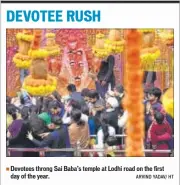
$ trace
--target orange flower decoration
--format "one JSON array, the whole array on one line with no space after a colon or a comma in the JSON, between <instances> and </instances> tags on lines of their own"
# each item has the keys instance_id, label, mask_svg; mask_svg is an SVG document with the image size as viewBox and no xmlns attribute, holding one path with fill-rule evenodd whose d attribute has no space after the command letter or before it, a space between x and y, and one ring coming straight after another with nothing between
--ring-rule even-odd
<instances>
[{"instance_id":1,"label":"orange flower decoration","mask_svg":"<svg viewBox=\"0 0 180 185\"><path fill-rule=\"evenodd\" d=\"M129 115L127 123L127 128L126 149L126 156L131 157L139 157L144 156L143 146L144 132L144 107L142 102L144 94L143 93L142 83L143 77L143 73L141 69L140 51L141 49L141 33L135 29L131 29L133 30L128 30L126 36L126 59L125 74L126 74L125 78L126 86L125 84L126 93L125 98L123 104L126 111L127 109Z\"/></svg>"}]
</instances>

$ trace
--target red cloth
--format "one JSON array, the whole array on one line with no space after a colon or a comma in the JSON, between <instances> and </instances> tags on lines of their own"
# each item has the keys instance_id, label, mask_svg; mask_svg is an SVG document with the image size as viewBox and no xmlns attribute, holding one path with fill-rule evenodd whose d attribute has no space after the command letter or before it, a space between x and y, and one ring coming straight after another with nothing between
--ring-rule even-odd
<instances>
[{"instance_id":1,"label":"red cloth","mask_svg":"<svg viewBox=\"0 0 180 185\"><path fill-rule=\"evenodd\" d=\"M156 145L156 150L167 150L169 149L168 142L171 138L172 134L172 130L168 122L166 121L162 124L158 124L155 122L153 122L151 127L150 130L150 136L152 145ZM167 157L170 155L167 153L152 153L152 157Z\"/></svg>"}]
</instances>

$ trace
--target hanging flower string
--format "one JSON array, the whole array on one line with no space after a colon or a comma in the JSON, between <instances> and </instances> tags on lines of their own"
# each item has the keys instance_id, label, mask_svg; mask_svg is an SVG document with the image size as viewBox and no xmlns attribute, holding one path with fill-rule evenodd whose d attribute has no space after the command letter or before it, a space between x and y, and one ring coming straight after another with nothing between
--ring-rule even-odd
<instances>
[{"instance_id":1,"label":"hanging flower string","mask_svg":"<svg viewBox=\"0 0 180 185\"><path fill-rule=\"evenodd\" d=\"M31 64L31 59L29 55L28 57L28 52L30 48L31 43L33 39L33 35L31 34L30 30L23 30L23 32L21 32L17 33L16 38L18 42L19 48L19 50L17 54L13 57L13 61L15 64L17 68L23 69L27 69L29 68Z\"/></svg>"},{"instance_id":2,"label":"hanging flower string","mask_svg":"<svg viewBox=\"0 0 180 185\"><path fill-rule=\"evenodd\" d=\"M26 90L29 94L36 96L43 96L48 95L54 91L55 89L56 91L57 82L56 78L47 74L47 62L46 60L48 56L48 51L47 51L44 49L40 49L41 41L42 30L35 30L34 33L34 40L31 48L28 53L29 55L32 59L31 71L31 75L27 76L24 81L23 86L22 88Z\"/></svg>"},{"instance_id":3,"label":"hanging flower string","mask_svg":"<svg viewBox=\"0 0 180 185\"><path fill-rule=\"evenodd\" d=\"M174 118L174 90L173 88L169 88L165 93L162 98L162 101L165 111Z\"/></svg>"},{"instance_id":4,"label":"hanging flower string","mask_svg":"<svg viewBox=\"0 0 180 185\"><path fill-rule=\"evenodd\" d=\"M139 157L144 156L143 140L144 138L144 107L142 102L143 98L143 90L142 85L143 73L141 67L140 53L141 45L141 33L134 29L133 30L129 30L127 33L126 44L126 56L125 75L126 73L125 80L125 84L126 93L124 103L124 109L127 110L129 116L128 117L127 125L126 152L126 156L131 157Z\"/></svg>"},{"instance_id":5,"label":"hanging flower string","mask_svg":"<svg viewBox=\"0 0 180 185\"><path fill-rule=\"evenodd\" d=\"M107 57L110 53L108 49L106 48L105 47L105 35L100 33L96 35L96 42L95 46L92 47L93 52L94 56L101 59Z\"/></svg>"},{"instance_id":6,"label":"hanging flower string","mask_svg":"<svg viewBox=\"0 0 180 185\"><path fill-rule=\"evenodd\" d=\"M163 65L162 66L162 62L156 60L160 57L161 54L160 49L156 46L154 45L155 35L155 29L139 29L138 31L142 33L143 37L143 49L141 51L140 60L141 58L142 69L145 71L167 71L168 69L167 65L163 63ZM161 65L161 66L159 65L160 63Z\"/></svg>"},{"instance_id":7,"label":"hanging flower string","mask_svg":"<svg viewBox=\"0 0 180 185\"><path fill-rule=\"evenodd\" d=\"M119 54L119 53L123 52L124 48L124 40L121 39L121 34L119 30L113 29L109 31L109 34L108 39L105 40L105 46L104 44L105 49L106 49L111 53L115 54Z\"/></svg>"},{"instance_id":8,"label":"hanging flower string","mask_svg":"<svg viewBox=\"0 0 180 185\"><path fill-rule=\"evenodd\" d=\"M55 39L55 34L50 32L46 34L46 45L44 49L49 53L47 54L51 57L54 57L60 55L60 49L59 45L56 44Z\"/></svg>"}]
</instances>

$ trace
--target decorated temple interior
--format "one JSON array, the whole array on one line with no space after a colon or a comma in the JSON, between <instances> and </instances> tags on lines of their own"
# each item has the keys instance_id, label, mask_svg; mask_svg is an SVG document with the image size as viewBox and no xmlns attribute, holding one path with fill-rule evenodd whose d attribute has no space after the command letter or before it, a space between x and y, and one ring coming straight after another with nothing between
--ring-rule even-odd
<instances>
[{"instance_id":1,"label":"decorated temple interior","mask_svg":"<svg viewBox=\"0 0 180 185\"><path fill-rule=\"evenodd\" d=\"M115 54L115 65L114 70L116 82L123 85L124 83L124 71L126 60L125 56L125 52L126 48L124 47L123 42L125 39L126 30L121 29L117 30L101 29L43 29L42 32L41 47L48 49L49 45L53 45L54 48L60 48L57 52L52 53L52 55L48 57L48 73L56 77L57 77L57 88L60 94L66 95L67 92L66 89L67 84L74 80L79 90L86 87L91 88L95 88L92 78L88 78L87 80L81 78L82 73L86 73L90 76L97 72L99 67L100 62L99 61L101 57L96 57L93 53L93 47L96 43L101 49L101 38L97 39L97 34L100 38L102 34L105 39L105 45L108 45L108 38L121 41L119 48ZM156 86L163 90L171 86L173 82L173 43L172 43L173 30L159 30L154 29L144 36L144 43L152 45L157 46L160 52L159 56L154 61L144 65L142 68L145 71L152 71L156 72L156 78L155 82ZM7 29L7 90L7 95L12 97L16 96L21 87L21 83L19 69L23 69L23 66L19 68L13 61L13 57L18 51L18 41L16 35L20 32L24 31L21 29ZM83 49L83 55L80 53L70 53L68 57L73 58L73 61L83 61L78 65L82 66L80 67L75 66L73 62L69 63L65 61L64 50L68 49L73 42L77 42L77 47ZM27 30L32 33L33 33L33 30ZM24 67L25 69L29 67L28 65ZM119 33L114 33L117 31ZM108 33L111 31L111 34Z\"/></svg>"}]
</instances>

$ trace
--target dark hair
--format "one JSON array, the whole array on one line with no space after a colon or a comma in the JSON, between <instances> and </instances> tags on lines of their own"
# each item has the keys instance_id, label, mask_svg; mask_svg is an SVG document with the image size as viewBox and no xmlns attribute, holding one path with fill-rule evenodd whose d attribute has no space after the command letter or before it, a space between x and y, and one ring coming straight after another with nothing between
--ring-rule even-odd
<instances>
[{"instance_id":1,"label":"dark hair","mask_svg":"<svg viewBox=\"0 0 180 185\"><path fill-rule=\"evenodd\" d=\"M82 113L88 116L89 116L89 107L85 104L84 103L81 107L81 109Z\"/></svg>"},{"instance_id":2,"label":"dark hair","mask_svg":"<svg viewBox=\"0 0 180 185\"><path fill-rule=\"evenodd\" d=\"M81 110L81 105L78 101L72 100L70 100L70 104L68 105L72 106L73 109L76 109Z\"/></svg>"},{"instance_id":3,"label":"dark hair","mask_svg":"<svg viewBox=\"0 0 180 185\"><path fill-rule=\"evenodd\" d=\"M34 135L37 136L39 134L41 134L48 131L47 127L45 126L43 120L42 120L37 116L39 115L33 114L31 116L30 114L29 125L29 130L31 130Z\"/></svg>"},{"instance_id":4,"label":"dark hair","mask_svg":"<svg viewBox=\"0 0 180 185\"><path fill-rule=\"evenodd\" d=\"M56 125L61 125L62 123L62 119L58 116L52 116L51 121L52 119L52 123L54 123Z\"/></svg>"},{"instance_id":5,"label":"dark hair","mask_svg":"<svg viewBox=\"0 0 180 185\"><path fill-rule=\"evenodd\" d=\"M156 96L159 101L160 98L162 93L160 89L156 87L152 87L152 88L148 90L148 94L151 94L155 96L155 98Z\"/></svg>"},{"instance_id":6,"label":"dark hair","mask_svg":"<svg viewBox=\"0 0 180 185\"><path fill-rule=\"evenodd\" d=\"M124 87L123 86L119 84L120 85L116 85L115 89L120 93L124 93Z\"/></svg>"},{"instance_id":7,"label":"dark hair","mask_svg":"<svg viewBox=\"0 0 180 185\"><path fill-rule=\"evenodd\" d=\"M71 112L71 119L77 123L77 125L84 125L85 124L81 119L81 111L77 109L73 109Z\"/></svg>"},{"instance_id":8,"label":"dark hair","mask_svg":"<svg viewBox=\"0 0 180 185\"><path fill-rule=\"evenodd\" d=\"M107 113L103 112L100 116L100 120L103 133L104 137L103 141L105 144L109 136L109 129L108 131L109 123L109 118Z\"/></svg>"},{"instance_id":9,"label":"dark hair","mask_svg":"<svg viewBox=\"0 0 180 185\"><path fill-rule=\"evenodd\" d=\"M30 112L30 108L26 106L24 106L21 111L20 114L21 112L21 116L23 120L27 120L29 118Z\"/></svg>"},{"instance_id":10,"label":"dark hair","mask_svg":"<svg viewBox=\"0 0 180 185\"><path fill-rule=\"evenodd\" d=\"M163 123L165 116L160 112L156 111L154 114L154 117L157 123L159 124L163 124Z\"/></svg>"},{"instance_id":11,"label":"dark hair","mask_svg":"<svg viewBox=\"0 0 180 185\"><path fill-rule=\"evenodd\" d=\"M18 110L16 106L12 104L8 104L6 107L6 112L10 115L12 116L13 120L16 120L17 118L17 114Z\"/></svg>"},{"instance_id":12,"label":"dark hair","mask_svg":"<svg viewBox=\"0 0 180 185\"><path fill-rule=\"evenodd\" d=\"M89 99L90 98L94 98L99 99L99 95L97 91L95 90L90 90L88 94Z\"/></svg>"},{"instance_id":13,"label":"dark hair","mask_svg":"<svg viewBox=\"0 0 180 185\"><path fill-rule=\"evenodd\" d=\"M7 96L6 97L6 104L10 104L11 102L11 97Z\"/></svg>"},{"instance_id":14,"label":"dark hair","mask_svg":"<svg viewBox=\"0 0 180 185\"><path fill-rule=\"evenodd\" d=\"M43 103L42 113L43 112L48 112L49 104L52 100L51 98L48 97L44 98Z\"/></svg>"},{"instance_id":15,"label":"dark hair","mask_svg":"<svg viewBox=\"0 0 180 185\"><path fill-rule=\"evenodd\" d=\"M30 108L30 113L33 114L38 114L39 113L38 108L36 105L32 105Z\"/></svg>"},{"instance_id":16,"label":"dark hair","mask_svg":"<svg viewBox=\"0 0 180 185\"><path fill-rule=\"evenodd\" d=\"M70 92L75 92L76 90L76 86L74 84L70 84L67 86L67 90Z\"/></svg>"},{"instance_id":17,"label":"dark hair","mask_svg":"<svg viewBox=\"0 0 180 185\"><path fill-rule=\"evenodd\" d=\"M55 90L52 94L55 98L57 101L61 102L61 98L60 94L56 91Z\"/></svg>"},{"instance_id":18,"label":"dark hair","mask_svg":"<svg viewBox=\"0 0 180 185\"><path fill-rule=\"evenodd\" d=\"M25 103L24 97L21 93L20 97L20 101L21 105L24 105Z\"/></svg>"},{"instance_id":19,"label":"dark hair","mask_svg":"<svg viewBox=\"0 0 180 185\"><path fill-rule=\"evenodd\" d=\"M83 97L88 97L88 94L90 90L88 88L84 88L83 90L82 88L81 95Z\"/></svg>"},{"instance_id":20,"label":"dark hair","mask_svg":"<svg viewBox=\"0 0 180 185\"><path fill-rule=\"evenodd\" d=\"M44 97L38 97L36 100L36 104L38 113L40 114L43 110Z\"/></svg>"},{"instance_id":21,"label":"dark hair","mask_svg":"<svg viewBox=\"0 0 180 185\"><path fill-rule=\"evenodd\" d=\"M51 111L49 110L53 108L56 109L59 107L58 101L57 103L57 100L52 100L54 101L50 101L48 104L48 110Z\"/></svg>"}]
</instances>

